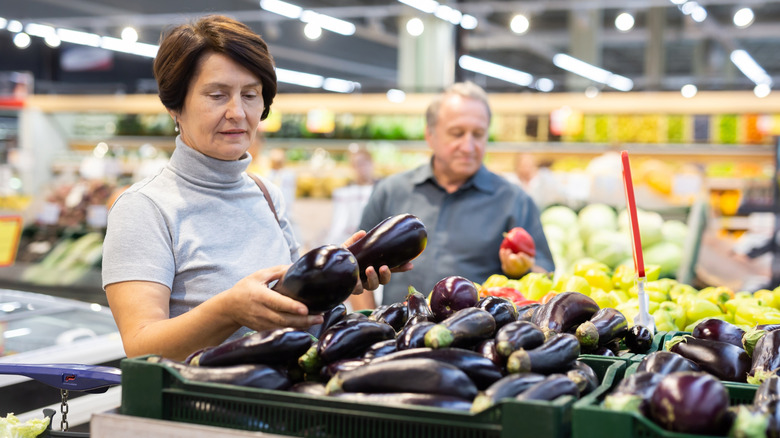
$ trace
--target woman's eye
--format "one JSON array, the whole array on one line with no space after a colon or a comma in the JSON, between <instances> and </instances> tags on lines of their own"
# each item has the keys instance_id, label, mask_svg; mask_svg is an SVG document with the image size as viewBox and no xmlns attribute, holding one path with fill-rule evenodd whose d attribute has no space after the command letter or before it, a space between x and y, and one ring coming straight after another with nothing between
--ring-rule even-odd
<instances>
[{"instance_id":1,"label":"woman's eye","mask_svg":"<svg viewBox=\"0 0 780 438\"><path fill-rule=\"evenodd\" d=\"M209 97L213 99L219 99L225 96L223 95L225 94L217 93L211 93L213 94L209 94Z\"/></svg>"},{"instance_id":2,"label":"woman's eye","mask_svg":"<svg viewBox=\"0 0 780 438\"><path fill-rule=\"evenodd\" d=\"M255 93L248 93L243 95L245 96L244 97L248 99L253 99L258 97L259 96Z\"/></svg>"}]
</instances>

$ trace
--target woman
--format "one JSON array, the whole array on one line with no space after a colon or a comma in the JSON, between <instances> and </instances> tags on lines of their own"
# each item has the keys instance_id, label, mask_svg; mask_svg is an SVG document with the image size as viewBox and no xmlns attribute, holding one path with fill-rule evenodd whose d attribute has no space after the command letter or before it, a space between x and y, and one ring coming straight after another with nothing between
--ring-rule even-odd
<instances>
[{"instance_id":1,"label":"woman","mask_svg":"<svg viewBox=\"0 0 780 438\"><path fill-rule=\"evenodd\" d=\"M264 41L244 24L223 16L208 16L192 24L178 26L163 37L153 68L162 102L176 123L176 147L167 166L156 175L134 185L120 196L110 211L104 248L103 285L129 357L152 353L179 360L201 348L242 336L249 331L280 327L304 328L323 322L320 315L309 315L306 306L270 289L269 284L279 279L298 256L299 245L293 234L280 190L264 179L272 202L267 202L258 184L245 171L252 158L247 152L257 132L258 123L267 116L277 88L273 61ZM368 267L369 281L356 285L355 294L390 281L390 271L385 265L378 272ZM366 233L360 231L347 240L346 246ZM407 264L399 270L411 269Z\"/></svg>"}]
</instances>

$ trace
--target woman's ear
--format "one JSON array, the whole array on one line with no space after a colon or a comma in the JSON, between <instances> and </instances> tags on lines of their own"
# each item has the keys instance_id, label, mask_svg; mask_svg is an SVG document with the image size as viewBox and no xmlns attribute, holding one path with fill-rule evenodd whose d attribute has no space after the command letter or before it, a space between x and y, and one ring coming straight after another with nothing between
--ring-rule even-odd
<instances>
[{"instance_id":1,"label":"woman's ear","mask_svg":"<svg viewBox=\"0 0 780 438\"><path fill-rule=\"evenodd\" d=\"M174 121L174 130L179 133L179 122L178 120L179 114L177 111L170 109L167 110L169 114L173 119Z\"/></svg>"}]
</instances>

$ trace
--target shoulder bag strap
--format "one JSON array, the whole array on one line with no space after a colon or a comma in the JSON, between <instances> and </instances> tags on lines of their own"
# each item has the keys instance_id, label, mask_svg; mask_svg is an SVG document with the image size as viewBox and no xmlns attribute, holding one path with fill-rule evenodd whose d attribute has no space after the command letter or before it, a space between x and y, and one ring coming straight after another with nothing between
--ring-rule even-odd
<instances>
[{"instance_id":1,"label":"shoulder bag strap","mask_svg":"<svg viewBox=\"0 0 780 438\"><path fill-rule=\"evenodd\" d=\"M269 193L266 187L258 176L252 173L246 172L255 182L262 192L271 210L272 211L277 222L277 223L281 224L276 210Z\"/></svg>"}]
</instances>

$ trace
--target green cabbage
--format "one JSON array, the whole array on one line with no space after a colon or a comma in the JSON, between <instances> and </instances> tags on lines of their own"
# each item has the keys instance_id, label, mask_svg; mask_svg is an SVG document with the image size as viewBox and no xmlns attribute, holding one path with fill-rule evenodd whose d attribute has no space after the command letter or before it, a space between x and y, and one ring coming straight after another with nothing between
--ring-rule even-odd
<instances>
[{"instance_id":1,"label":"green cabbage","mask_svg":"<svg viewBox=\"0 0 780 438\"><path fill-rule=\"evenodd\" d=\"M603 230L595 232L587 242L586 247L586 255L609 266L613 269L626 259L632 257L632 250L630 241L627 235L624 233L616 231Z\"/></svg>"},{"instance_id":2,"label":"green cabbage","mask_svg":"<svg viewBox=\"0 0 780 438\"><path fill-rule=\"evenodd\" d=\"M637 217L639 224L641 242L644 249L664 240L663 230L664 220L660 214L656 212L637 209ZM628 212L624 209L619 213L618 218L619 229L623 230L630 234L631 232L628 220Z\"/></svg>"},{"instance_id":3,"label":"green cabbage","mask_svg":"<svg viewBox=\"0 0 780 438\"><path fill-rule=\"evenodd\" d=\"M686 224L679 220L668 220L663 223L662 231L663 237L665 241L674 243L679 246L683 246L688 234L688 228Z\"/></svg>"},{"instance_id":4,"label":"green cabbage","mask_svg":"<svg viewBox=\"0 0 780 438\"><path fill-rule=\"evenodd\" d=\"M43 419L33 419L23 423L12 413L10 413L5 417L0 417L0 437L5 438L32 438L36 437L45 431L49 425L50 419L47 417Z\"/></svg>"},{"instance_id":5,"label":"green cabbage","mask_svg":"<svg viewBox=\"0 0 780 438\"><path fill-rule=\"evenodd\" d=\"M617 213L613 208L605 204L594 203L596 204L590 204L581 209L578 215L578 222L581 238L585 243L587 248L590 244L589 239L596 233L602 231L614 231L618 229L617 218Z\"/></svg>"},{"instance_id":6,"label":"green cabbage","mask_svg":"<svg viewBox=\"0 0 780 438\"><path fill-rule=\"evenodd\" d=\"M555 205L547 208L541 213L540 218L542 225L554 225L558 226L564 230L569 229L576 226L578 221L578 217L575 211L568 207L560 205Z\"/></svg>"},{"instance_id":7,"label":"green cabbage","mask_svg":"<svg viewBox=\"0 0 780 438\"><path fill-rule=\"evenodd\" d=\"M681 247L674 243L664 241L651 246L643 251L644 261L645 265L653 264L661 266L660 277L675 277L678 269L681 263L683 253Z\"/></svg>"}]
</instances>

